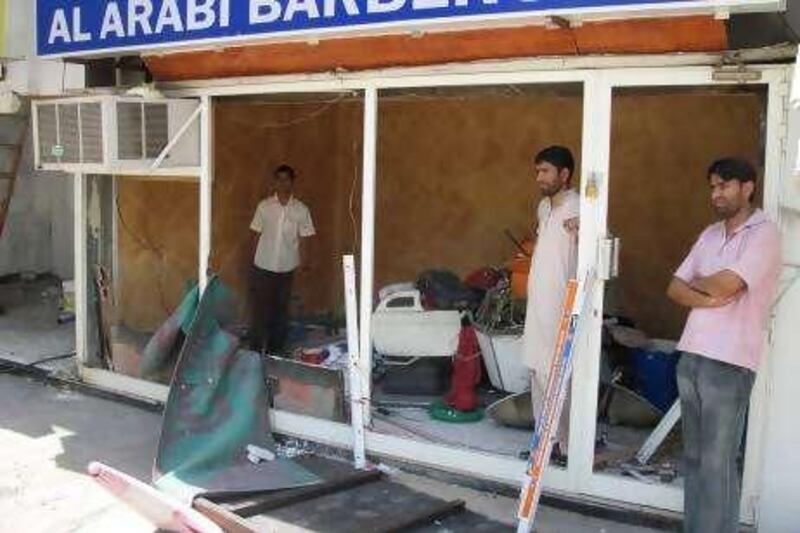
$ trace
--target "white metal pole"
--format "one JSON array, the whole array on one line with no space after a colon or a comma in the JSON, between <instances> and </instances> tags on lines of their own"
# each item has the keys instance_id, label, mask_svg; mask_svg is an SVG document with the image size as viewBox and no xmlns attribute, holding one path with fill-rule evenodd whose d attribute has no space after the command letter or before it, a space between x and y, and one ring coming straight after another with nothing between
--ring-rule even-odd
<instances>
[{"instance_id":1,"label":"white metal pole","mask_svg":"<svg viewBox=\"0 0 800 533\"><path fill-rule=\"evenodd\" d=\"M213 145L213 132L212 128L213 112L211 97L204 95L201 99L202 112L201 116L200 141L201 165L199 200L200 204L199 215L199 263L198 282L201 295L205 290L208 284L208 273L211 249L212 211L213 161L212 157Z\"/></svg>"},{"instance_id":2,"label":"white metal pole","mask_svg":"<svg viewBox=\"0 0 800 533\"><path fill-rule=\"evenodd\" d=\"M364 401L364 423L369 426L371 422L370 404L371 400L371 378L372 356L371 324L374 286L375 218L376 184L377 120L377 108L378 104L377 89L373 86L365 88L364 97L362 203L361 271L360 348L359 368L361 373L362 393Z\"/></svg>"},{"instance_id":3,"label":"white metal pole","mask_svg":"<svg viewBox=\"0 0 800 533\"><path fill-rule=\"evenodd\" d=\"M73 179L74 207L74 279L75 301L75 348L80 367L87 366L89 358L87 338L88 310L87 300L88 302L87 282L88 270L87 266L86 221L86 178L84 174L76 173Z\"/></svg>"},{"instance_id":4,"label":"white metal pole","mask_svg":"<svg viewBox=\"0 0 800 533\"><path fill-rule=\"evenodd\" d=\"M635 456L636 460L640 465L644 465L648 463L654 454L680 419L681 413L680 400L676 399L671 407L648 437Z\"/></svg>"},{"instance_id":5,"label":"white metal pole","mask_svg":"<svg viewBox=\"0 0 800 533\"><path fill-rule=\"evenodd\" d=\"M611 86L605 73L595 72L590 75L584 86L583 132L582 145L581 215L579 249L579 279L583 279L587 272L597 267L600 249L600 240L606 237L606 219L609 171L612 97ZM588 484L593 472L599 371L600 343L604 283L600 280L594 287L594 293L585 297L593 300L586 333L576 346L571 396L568 470L571 490L579 491Z\"/></svg>"},{"instance_id":6,"label":"white metal pole","mask_svg":"<svg viewBox=\"0 0 800 533\"><path fill-rule=\"evenodd\" d=\"M782 74L772 79L768 78L767 107L763 206L769 217L780 224L782 212L780 208L782 185L785 181L787 169L794 165L793 161L787 163L789 106L788 98L790 93L789 80L789 66L786 66ZM751 396L746 434L746 447L741 489L741 520L747 523L756 523L759 515L759 508L763 500L760 496L763 490L762 485L768 411L773 385L770 370L775 358L769 357L758 373ZM775 325L775 317L770 319L769 330Z\"/></svg>"},{"instance_id":7,"label":"white metal pole","mask_svg":"<svg viewBox=\"0 0 800 533\"><path fill-rule=\"evenodd\" d=\"M353 429L353 450L356 469L364 469L366 465L364 415L364 407L365 403L363 399L358 341L358 320L357 297L355 271L355 261L353 255L345 255L343 259L343 265L346 311L347 341L349 359L348 364L350 383L351 424Z\"/></svg>"}]
</instances>

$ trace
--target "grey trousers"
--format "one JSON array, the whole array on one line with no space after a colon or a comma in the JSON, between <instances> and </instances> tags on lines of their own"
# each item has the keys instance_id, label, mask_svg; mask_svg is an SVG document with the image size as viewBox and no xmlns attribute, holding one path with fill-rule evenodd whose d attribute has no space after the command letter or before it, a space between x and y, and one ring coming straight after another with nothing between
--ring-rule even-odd
<instances>
[{"instance_id":1,"label":"grey trousers","mask_svg":"<svg viewBox=\"0 0 800 533\"><path fill-rule=\"evenodd\" d=\"M684 533L734 533L739 531L740 481L737 460L745 424L746 415L755 374L747 369L690 353L684 353L677 367L677 380L681 404L685 469L684 499L685 505Z\"/></svg>"}]
</instances>

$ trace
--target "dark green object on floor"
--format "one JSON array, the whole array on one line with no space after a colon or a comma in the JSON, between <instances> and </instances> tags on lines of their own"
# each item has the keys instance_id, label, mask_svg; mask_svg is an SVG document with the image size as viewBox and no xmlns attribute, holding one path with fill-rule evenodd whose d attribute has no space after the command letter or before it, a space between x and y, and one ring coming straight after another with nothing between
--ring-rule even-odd
<instances>
[{"instance_id":1,"label":"dark green object on floor","mask_svg":"<svg viewBox=\"0 0 800 533\"><path fill-rule=\"evenodd\" d=\"M276 448L268 415L268 394L262 359L257 353L240 349L239 338L228 329L234 322L236 305L232 292L214 275L203 294L195 287L150 341L143 357L148 371L162 369L177 353L177 360L164 412L154 469L154 486L184 501L190 501L202 493L249 493L302 487L318 483L318 477L292 461L281 457L254 465L248 458L247 445L254 445L274 452Z\"/></svg>"},{"instance_id":2,"label":"dark green object on floor","mask_svg":"<svg viewBox=\"0 0 800 533\"><path fill-rule=\"evenodd\" d=\"M484 413L483 409L477 409L466 412L455 409L445 404L443 401L440 400L435 402L429 407L428 412L432 419L450 423L474 423L484 419Z\"/></svg>"}]
</instances>

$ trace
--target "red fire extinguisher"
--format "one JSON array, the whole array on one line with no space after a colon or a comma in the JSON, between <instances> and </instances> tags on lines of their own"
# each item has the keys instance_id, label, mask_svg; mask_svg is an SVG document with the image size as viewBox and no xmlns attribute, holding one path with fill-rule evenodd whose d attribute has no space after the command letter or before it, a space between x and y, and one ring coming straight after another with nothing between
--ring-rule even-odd
<instances>
[{"instance_id":1,"label":"red fire extinguisher","mask_svg":"<svg viewBox=\"0 0 800 533\"><path fill-rule=\"evenodd\" d=\"M480 383L482 375L480 356L480 349L474 326L470 324L466 316L462 321L462 327L460 331L457 353L454 357L450 390L444 399L449 406L460 411L466 412L475 410L478 406L479 402L475 387Z\"/></svg>"}]
</instances>

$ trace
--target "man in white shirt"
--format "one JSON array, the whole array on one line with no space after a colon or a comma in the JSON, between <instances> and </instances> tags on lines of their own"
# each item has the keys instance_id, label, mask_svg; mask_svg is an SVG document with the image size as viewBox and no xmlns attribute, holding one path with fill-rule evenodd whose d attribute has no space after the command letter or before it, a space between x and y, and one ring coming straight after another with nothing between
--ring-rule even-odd
<instances>
[{"instance_id":1,"label":"man in white shirt","mask_svg":"<svg viewBox=\"0 0 800 533\"><path fill-rule=\"evenodd\" d=\"M250 226L257 241L253 263L253 319L250 336L252 350L278 355L284 348L288 332L289 305L294 271L306 262L307 239L316 234L309 208L293 196L296 175L293 168L287 165L280 165L273 173L275 194L259 203Z\"/></svg>"},{"instance_id":2,"label":"man in white shirt","mask_svg":"<svg viewBox=\"0 0 800 533\"><path fill-rule=\"evenodd\" d=\"M561 146L552 146L541 151L534 159L535 181L543 197L538 206L537 213L538 225L536 230L537 236L528 281L528 295L526 317L524 329L522 361L531 371L531 391L534 416L538 418L543 411L549 372L553 359L563 302L568 280L577 276L578 224L580 208L580 196L570 186L575 164L570 150ZM569 421L569 399L567 398L558 427L553 454L557 461L564 460L567 449Z\"/></svg>"}]
</instances>

